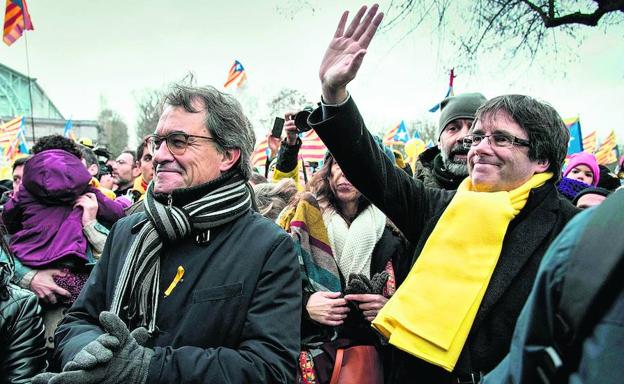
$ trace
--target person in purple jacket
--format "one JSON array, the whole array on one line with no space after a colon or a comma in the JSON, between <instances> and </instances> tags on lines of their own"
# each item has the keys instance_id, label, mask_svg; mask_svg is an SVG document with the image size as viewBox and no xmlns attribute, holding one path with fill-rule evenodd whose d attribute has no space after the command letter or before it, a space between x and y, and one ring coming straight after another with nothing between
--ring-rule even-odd
<instances>
[{"instance_id":1,"label":"person in purple jacket","mask_svg":"<svg viewBox=\"0 0 624 384\"><path fill-rule=\"evenodd\" d=\"M51 135L39 139L32 149L34 155L24 164L24 173L21 188L7 202L2 213L2 219L11 237L9 244L19 263L27 270L19 284L29 289L42 299L44 305L47 337L51 337L47 347L53 346L51 336L64 311L78 295L88 275L91 266L96 260L89 239L93 231L107 234L109 227L124 215L123 206L105 196L96 188L89 186L91 176L81 161L81 153L78 145L71 140L58 135Z\"/></svg>"}]
</instances>

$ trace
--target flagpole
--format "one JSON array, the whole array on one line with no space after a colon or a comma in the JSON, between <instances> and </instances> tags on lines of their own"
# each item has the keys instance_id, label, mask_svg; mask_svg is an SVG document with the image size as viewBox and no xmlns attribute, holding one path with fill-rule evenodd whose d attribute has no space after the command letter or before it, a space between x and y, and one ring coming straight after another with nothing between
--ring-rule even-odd
<instances>
[{"instance_id":1,"label":"flagpole","mask_svg":"<svg viewBox=\"0 0 624 384\"><path fill-rule=\"evenodd\" d=\"M24 32L23 37L24 35L25 48L27 68L28 84L28 88L30 107L30 116L32 133L33 145L34 145L36 139L35 135L34 118L34 112L32 94L32 81L30 73L29 57L27 39L27 33Z\"/></svg>"}]
</instances>

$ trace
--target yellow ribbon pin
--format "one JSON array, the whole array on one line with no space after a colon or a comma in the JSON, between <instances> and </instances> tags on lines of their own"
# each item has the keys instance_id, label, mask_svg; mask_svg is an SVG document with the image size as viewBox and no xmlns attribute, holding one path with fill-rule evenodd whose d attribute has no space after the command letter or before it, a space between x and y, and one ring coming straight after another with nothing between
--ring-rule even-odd
<instances>
[{"instance_id":1,"label":"yellow ribbon pin","mask_svg":"<svg viewBox=\"0 0 624 384\"><path fill-rule=\"evenodd\" d=\"M173 290L181 280L183 276L185 271L183 267L179 266L177 270L177 272L174 278L164 294L165 297L167 297L171 294Z\"/></svg>"}]
</instances>

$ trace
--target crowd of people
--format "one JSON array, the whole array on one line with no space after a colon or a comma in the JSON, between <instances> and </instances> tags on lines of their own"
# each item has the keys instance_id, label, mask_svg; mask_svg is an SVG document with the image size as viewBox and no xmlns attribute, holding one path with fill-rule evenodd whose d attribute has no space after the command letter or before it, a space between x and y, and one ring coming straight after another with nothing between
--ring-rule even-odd
<instances>
[{"instance_id":1,"label":"crowd of people","mask_svg":"<svg viewBox=\"0 0 624 384\"><path fill-rule=\"evenodd\" d=\"M354 383L618 383L624 366L624 289L621 278L624 241L611 238L624 225L624 192L617 192L621 180L586 152L566 158L569 132L555 108L530 96L510 94L488 99L479 92L450 96L441 103L437 145L420 153L414 170L368 130L347 85L354 80L383 16L375 6L361 8L349 23L345 11L320 65L321 101L307 120L328 148L320 167L304 170L299 154L302 143L291 111L286 111L282 137L268 137L274 165L266 173L251 167L255 134L237 99L212 87L175 83L163 97L159 123L135 150L124 150L115 158L86 142L55 135L38 138L29 156L13 162L13 179L0 201L3 227L0 243L0 383L286 383L319 384Z\"/></svg>"}]
</instances>

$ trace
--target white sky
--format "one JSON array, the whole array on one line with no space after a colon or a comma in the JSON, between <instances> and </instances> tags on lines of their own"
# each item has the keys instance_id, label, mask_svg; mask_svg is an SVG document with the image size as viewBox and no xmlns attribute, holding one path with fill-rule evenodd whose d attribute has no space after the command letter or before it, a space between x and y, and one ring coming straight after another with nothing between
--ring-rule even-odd
<instances>
[{"instance_id":1,"label":"white sky","mask_svg":"<svg viewBox=\"0 0 624 384\"><path fill-rule=\"evenodd\" d=\"M315 101L320 93L318 65L343 9L357 10L361 1L212 1L190 0L185 1L55 0L30 0L28 4L35 30L27 33L30 58L30 71L66 118L95 119L104 101L106 106L120 113L129 127L133 139L136 116L136 98L144 89L159 87L181 78L191 70L200 84L209 84L221 88L233 59L241 60L248 73L248 87L241 92L241 99L253 121L264 118L266 102L282 88L296 88ZM475 74L456 68L455 93L480 91L489 98L504 93L528 94L552 103L564 118L580 115L584 135L598 129L601 140L614 128L621 143L624 132L624 24L604 32L603 28L581 29L584 43L557 56L543 56L531 66L523 59L510 68L499 65L502 53L493 52L480 58ZM426 24L396 44L409 25L375 36L360 72L350 90L372 131L378 131L404 120L423 118L437 120L439 115L426 112L447 92L448 69L457 65L448 37L438 35ZM0 44L0 62L26 74L25 46L23 37L10 47ZM256 132L262 135L271 128L255 125ZM380 1L384 11L391 1Z\"/></svg>"}]
</instances>

